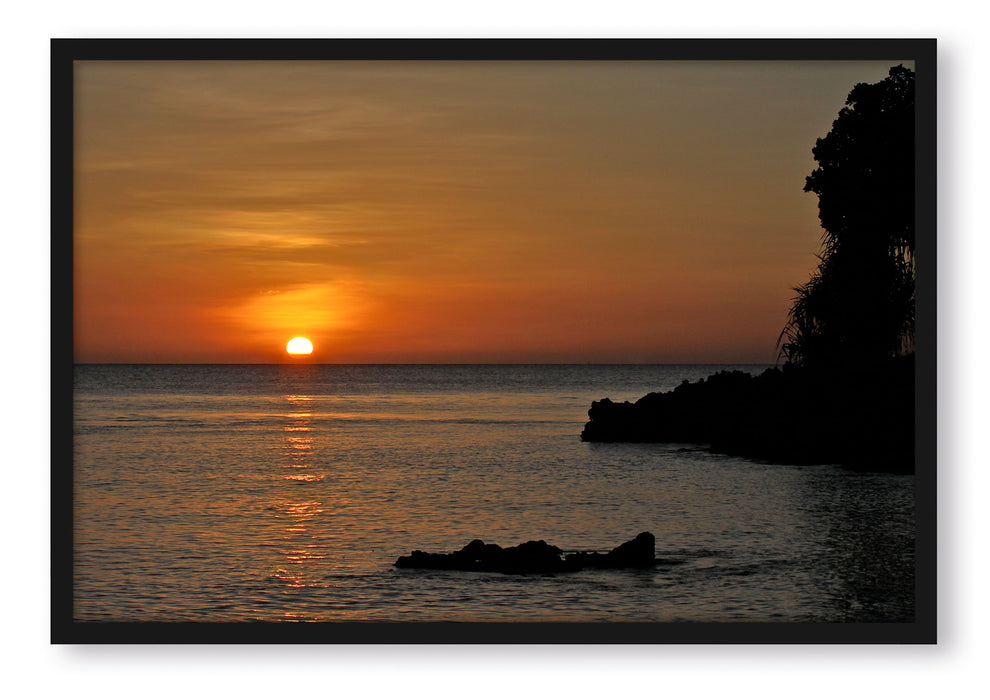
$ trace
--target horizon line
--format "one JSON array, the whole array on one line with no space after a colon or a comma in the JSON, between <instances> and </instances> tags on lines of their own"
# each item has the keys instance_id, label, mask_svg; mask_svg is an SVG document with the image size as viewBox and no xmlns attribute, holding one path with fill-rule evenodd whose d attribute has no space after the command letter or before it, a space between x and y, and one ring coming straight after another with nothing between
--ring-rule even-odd
<instances>
[{"instance_id":1,"label":"horizon line","mask_svg":"<svg viewBox=\"0 0 990 700\"><path fill-rule=\"evenodd\" d=\"M335 362L215 362L137 362L117 361L73 362L73 366L101 365L150 366L286 366L494 366L669 366L673 365L696 366L721 366L725 365L742 366L759 366L766 365L777 366L777 362Z\"/></svg>"}]
</instances>

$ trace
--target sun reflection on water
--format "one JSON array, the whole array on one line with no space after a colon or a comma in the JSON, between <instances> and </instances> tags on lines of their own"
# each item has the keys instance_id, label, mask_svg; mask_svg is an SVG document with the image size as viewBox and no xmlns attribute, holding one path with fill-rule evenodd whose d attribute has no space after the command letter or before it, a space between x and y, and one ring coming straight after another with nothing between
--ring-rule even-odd
<instances>
[{"instance_id":1,"label":"sun reflection on water","mask_svg":"<svg viewBox=\"0 0 990 700\"><path fill-rule=\"evenodd\" d=\"M308 567L308 563L327 559L326 546L315 539L314 521L325 516L327 509L325 502L316 495L301 499L294 498L289 491L280 494L284 499L272 505L277 521L277 528L274 535L278 558L268 576L268 580L282 585L289 589L301 589L319 585ZM309 395L286 395L285 399L290 407L282 427L282 441L279 464L282 472L280 481L303 485L321 482L327 477L315 469L316 433L312 422L314 397Z\"/></svg>"},{"instance_id":2,"label":"sun reflection on water","mask_svg":"<svg viewBox=\"0 0 990 700\"><path fill-rule=\"evenodd\" d=\"M310 483L322 481L326 475L311 473L314 442L312 405L315 397L308 395L288 395L285 398L292 408L286 417L288 422L283 426L283 469L291 469L297 473L283 475L283 480L301 483Z\"/></svg>"}]
</instances>

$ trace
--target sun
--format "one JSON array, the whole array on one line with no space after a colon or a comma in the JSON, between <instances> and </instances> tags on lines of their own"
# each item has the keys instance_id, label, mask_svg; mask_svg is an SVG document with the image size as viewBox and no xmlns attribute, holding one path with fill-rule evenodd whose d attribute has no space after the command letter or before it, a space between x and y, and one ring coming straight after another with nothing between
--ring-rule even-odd
<instances>
[{"instance_id":1,"label":"sun","mask_svg":"<svg viewBox=\"0 0 990 700\"><path fill-rule=\"evenodd\" d=\"M308 339L304 337L294 337L286 344L286 351L291 355L308 355L312 353L314 348L312 342Z\"/></svg>"}]
</instances>

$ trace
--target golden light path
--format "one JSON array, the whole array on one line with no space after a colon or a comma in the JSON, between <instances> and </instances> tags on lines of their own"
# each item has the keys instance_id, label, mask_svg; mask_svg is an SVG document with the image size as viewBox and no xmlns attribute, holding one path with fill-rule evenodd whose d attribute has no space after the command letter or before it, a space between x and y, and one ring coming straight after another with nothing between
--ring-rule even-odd
<instances>
[{"instance_id":1,"label":"golden light path","mask_svg":"<svg viewBox=\"0 0 990 700\"><path fill-rule=\"evenodd\" d=\"M286 351L292 355L310 355L313 351L313 345L311 341L304 337L294 337L286 344Z\"/></svg>"}]
</instances>

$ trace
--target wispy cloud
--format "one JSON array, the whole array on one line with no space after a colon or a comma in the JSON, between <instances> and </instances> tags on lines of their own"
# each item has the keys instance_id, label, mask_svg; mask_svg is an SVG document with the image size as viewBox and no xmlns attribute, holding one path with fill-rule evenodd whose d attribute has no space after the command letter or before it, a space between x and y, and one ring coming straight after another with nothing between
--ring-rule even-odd
<instances>
[{"instance_id":1,"label":"wispy cloud","mask_svg":"<svg viewBox=\"0 0 990 700\"><path fill-rule=\"evenodd\" d=\"M560 349L595 347L598 358L621 359L634 344L637 358L645 352L643 324L672 329L684 354L706 342L750 353L762 335L769 359L779 323L792 286L806 276L818 236L814 201L801 191L815 137L824 133L852 83L884 75L886 64L432 63L231 63L83 62L76 67L77 309L81 332L76 348L83 359L116 354L122 329L162 323L207 359L259 358L260 349L238 353L236 347L276 346L279 335L301 321L352 338L354 359L364 346L417 347L481 352L482 343L504 343L506 354L531 352L542 337ZM735 283L749 290L747 305L729 304L725 289ZM654 358L669 357L669 337ZM701 322L723 324L715 336ZM600 320L585 324L589 307ZM713 306L733 311L712 317ZM436 339L461 334L444 345Z\"/></svg>"}]
</instances>

